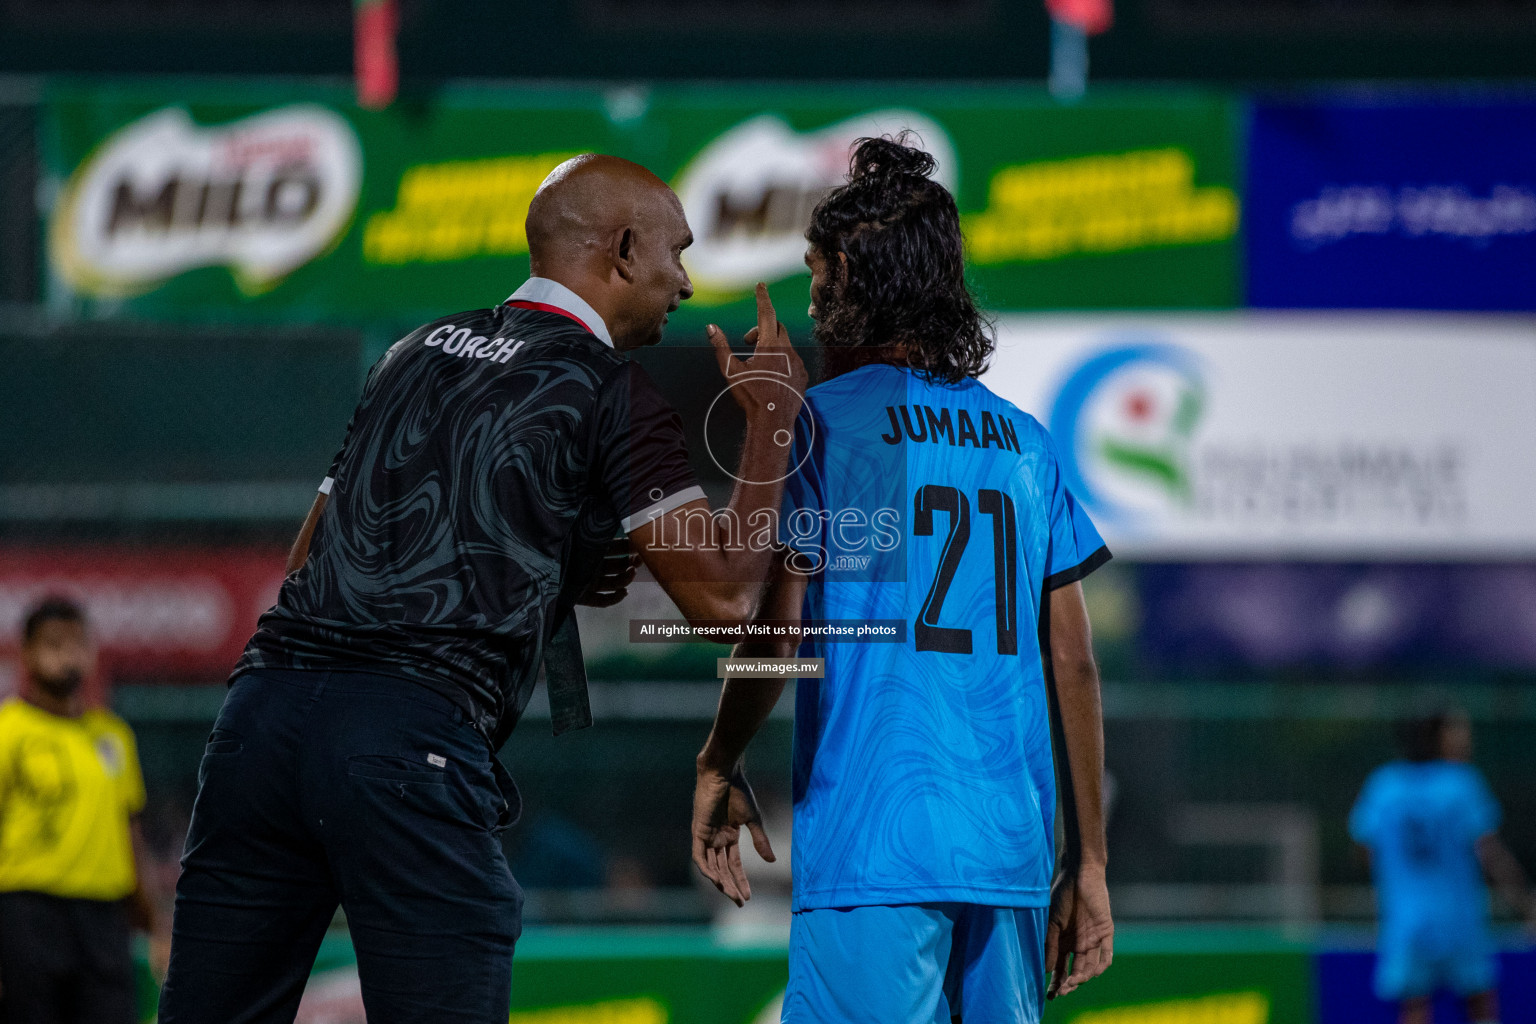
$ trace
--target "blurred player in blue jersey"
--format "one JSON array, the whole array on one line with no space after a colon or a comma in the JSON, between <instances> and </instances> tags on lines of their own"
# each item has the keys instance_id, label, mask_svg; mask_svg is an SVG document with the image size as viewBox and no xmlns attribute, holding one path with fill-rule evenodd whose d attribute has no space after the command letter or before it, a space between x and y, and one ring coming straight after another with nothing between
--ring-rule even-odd
<instances>
[{"instance_id":1,"label":"blurred player in blue jersey","mask_svg":"<svg viewBox=\"0 0 1536 1024\"><path fill-rule=\"evenodd\" d=\"M1517 862L1496 835L1501 811L1479 771L1470 764L1471 732L1465 716L1445 712L1407 723L1401 730L1405 759L1387 764L1370 775L1348 821L1352 837L1368 850L1378 894L1380 928L1375 986L1379 998L1399 1003L1401 1024L1428 1024L1432 1018L1431 996L1445 987L1464 998L1470 1024L1492 1024L1499 1019L1495 952L1488 922L1488 895L1482 878L1485 870L1516 910L1529 918L1536 907Z\"/></svg>"},{"instance_id":2,"label":"blurred player in blue jersey","mask_svg":"<svg viewBox=\"0 0 1536 1024\"><path fill-rule=\"evenodd\" d=\"M826 659L824 677L798 682L793 779L793 923L783 1021L799 1023L1037 1022L1047 997L1066 993L1107 968L1113 951L1101 790L1103 749L1099 688L1080 580L1110 557L1095 529L1064 485L1051 439L1038 422L979 383L994 342L964 283L961 232L954 198L931 178L933 158L900 140L866 139L855 149L849 181L819 203L808 232L814 330L824 362L824 382L808 392L793 442L779 534L787 547L758 619L895 624L902 642L806 642L799 654ZM699 756L693 832L694 862L737 903L751 896L738 849L744 825L764 858L773 858L744 787L731 788L742 753L784 686L770 679L727 679L712 735ZM739 661L794 655L793 642L751 642L736 647ZM1063 787L1065 853L1056 858L1054 735Z\"/></svg>"}]
</instances>

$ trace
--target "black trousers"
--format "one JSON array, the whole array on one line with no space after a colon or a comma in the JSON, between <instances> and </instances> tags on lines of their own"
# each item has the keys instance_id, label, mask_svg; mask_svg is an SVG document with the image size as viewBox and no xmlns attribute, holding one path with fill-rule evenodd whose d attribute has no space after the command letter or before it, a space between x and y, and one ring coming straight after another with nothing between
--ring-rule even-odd
<instances>
[{"instance_id":1,"label":"black trousers","mask_svg":"<svg viewBox=\"0 0 1536 1024\"><path fill-rule=\"evenodd\" d=\"M509 1007L512 954L521 929L522 894L511 874L497 836L516 815L516 792L467 715L449 699L407 680L357 672L260 671L245 673L233 683L206 748L177 891L169 972L161 1001L161 1024L267 1024L292 1022L318 947L339 903L347 913L369 1024L505 1024Z\"/></svg>"},{"instance_id":2,"label":"black trousers","mask_svg":"<svg viewBox=\"0 0 1536 1024\"><path fill-rule=\"evenodd\" d=\"M4 1024L134 1024L137 1012L128 915L123 903L58 897L30 892L0 893L0 1021Z\"/></svg>"}]
</instances>

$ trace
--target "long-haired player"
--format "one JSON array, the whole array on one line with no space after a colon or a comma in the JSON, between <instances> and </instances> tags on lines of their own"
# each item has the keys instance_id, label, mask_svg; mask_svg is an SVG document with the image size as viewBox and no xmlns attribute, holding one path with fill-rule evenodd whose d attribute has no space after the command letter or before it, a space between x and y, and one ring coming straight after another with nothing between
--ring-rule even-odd
<instances>
[{"instance_id":1,"label":"long-haired player","mask_svg":"<svg viewBox=\"0 0 1536 1024\"><path fill-rule=\"evenodd\" d=\"M855 148L848 182L819 203L807 235L815 333L828 379L808 392L797 428L779 528L789 551L760 610L762 619L840 620L900 627L901 642L808 642L799 653L824 659L824 677L798 682L793 779L793 920L785 1022L1035 1022L1048 994L1064 994L1108 967L1112 949L1101 782L1103 749L1099 688L1080 580L1110 557L1097 531L1066 488L1051 440L1039 423L979 382L994 342L965 285L960 221L953 196L932 178L934 159L901 139L865 139ZM764 849L760 829L728 785L743 749L778 697L782 682L728 680L711 737L699 757L693 830L695 859L702 871L738 902L749 895L737 845L742 824ZM1055 753L1064 780L1065 854L1055 857ZM740 644L737 657L789 656L793 643Z\"/></svg>"}]
</instances>

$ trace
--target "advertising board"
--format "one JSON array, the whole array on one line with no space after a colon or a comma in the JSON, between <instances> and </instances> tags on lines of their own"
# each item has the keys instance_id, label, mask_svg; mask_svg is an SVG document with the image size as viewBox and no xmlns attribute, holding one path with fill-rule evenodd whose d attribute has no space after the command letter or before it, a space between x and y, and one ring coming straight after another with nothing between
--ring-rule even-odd
<instances>
[{"instance_id":1,"label":"advertising board","mask_svg":"<svg viewBox=\"0 0 1536 1024\"><path fill-rule=\"evenodd\" d=\"M907 131L938 160L935 177L955 192L970 246L972 280L990 308L1229 307L1238 302L1237 105L1223 94L1173 91L1104 93L1067 108L1030 89L932 87L566 89L450 88L430 101L380 112L356 110L342 91L295 85L183 86L76 83L53 86L45 111L44 138L52 196L47 215L48 300L60 312L165 318L397 324L501 301L529 272L523 220L531 196L551 169L575 153L598 150L637 160L669 182L683 203L697 240L685 256L697 293L673 319L674 331L750 315L751 286L766 279L787 322L803 331L808 300L803 237L813 207L847 172L850 146L858 137Z\"/></svg>"},{"instance_id":2,"label":"advertising board","mask_svg":"<svg viewBox=\"0 0 1536 1024\"><path fill-rule=\"evenodd\" d=\"M1536 99L1522 98L1423 98L1380 96L1258 102L1253 109L1247 156L1248 201L1245 222L1249 303L1254 306L1519 310L1536 309Z\"/></svg>"},{"instance_id":3,"label":"advertising board","mask_svg":"<svg viewBox=\"0 0 1536 1024\"><path fill-rule=\"evenodd\" d=\"M1503 317L1243 313L1184 316L1050 317L1008 316L999 321L999 349L984 382L1048 426L1070 485L1117 554L1154 559L1271 558L1516 558L1536 555L1536 447L1536 322Z\"/></svg>"},{"instance_id":4,"label":"advertising board","mask_svg":"<svg viewBox=\"0 0 1536 1024\"><path fill-rule=\"evenodd\" d=\"M104 545L59 547L0 547L0 660L15 655L26 609L45 596L64 595L82 604L100 656L102 673L108 678L184 679L201 682L222 681L233 667L255 628L258 616L274 603L284 574L286 553L280 549L249 548L201 549L140 548Z\"/></svg>"}]
</instances>

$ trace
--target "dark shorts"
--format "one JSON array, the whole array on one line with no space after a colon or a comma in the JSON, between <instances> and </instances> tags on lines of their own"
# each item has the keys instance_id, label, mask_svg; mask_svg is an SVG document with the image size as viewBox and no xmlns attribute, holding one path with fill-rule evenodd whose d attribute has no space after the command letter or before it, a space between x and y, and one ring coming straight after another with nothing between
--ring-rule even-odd
<instances>
[{"instance_id":1,"label":"dark shorts","mask_svg":"<svg viewBox=\"0 0 1536 1024\"><path fill-rule=\"evenodd\" d=\"M498 837L518 812L516 792L466 713L445 697L404 679L363 673L256 670L235 679L212 732L199 771L199 790L178 883L169 974L161 1002L161 1024L263 1024L292 1021L321 940L339 904L347 913L369 1024L504 1024L509 1010L512 951L521 929L522 894L511 874Z\"/></svg>"},{"instance_id":2,"label":"dark shorts","mask_svg":"<svg viewBox=\"0 0 1536 1024\"><path fill-rule=\"evenodd\" d=\"M128 916L123 903L64 898L29 892L0 893L0 1021L4 1024L134 1024L137 1013Z\"/></svg>"}]
</instances>

